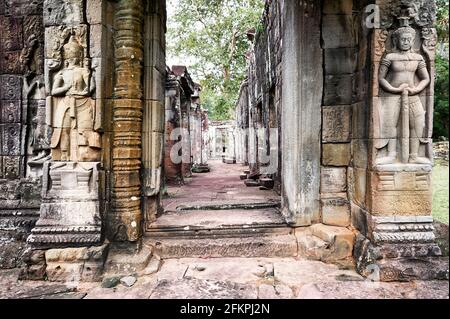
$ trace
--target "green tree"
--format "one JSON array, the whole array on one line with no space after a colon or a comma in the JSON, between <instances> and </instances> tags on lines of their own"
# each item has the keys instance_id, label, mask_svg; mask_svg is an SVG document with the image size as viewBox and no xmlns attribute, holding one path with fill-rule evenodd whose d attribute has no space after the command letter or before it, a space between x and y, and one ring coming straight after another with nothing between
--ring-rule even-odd
<instances>
[{"instance_id":1,"label":"green tree","mask_svg":"<svg viewBox=\"0 0 450 319\"><path fill-rule=\"evenodd\" d=\"M449 41L449 1L447 0L438 0L436 1L437 7L437 18L436 27L438 35L439 41L444 43L448 43Z\"/></svg>"},{"instance_id":2,"label":"green tree","mask_svg":"<svg viewBox=\"0 0 450 319\"><path fill-rule=\"evenodd\" d=\"M438 138L442 136L449 137L449 65L448 54L449 32L449 0L437 0L437 13L436 28L438 36L438 53L436 59L436 72L435 95L434 118L434 138Z\"/></svg>"},{"instance_id":3,"label":"green tree","mask_svg":"<svg viewBox=\"0 0 450 319\"><path fill-rule=\"evenodd\" d=\"M436 61L436 74L437 74L435 86L435 96L434 119L434 138L438 138L444 136L448 138L449 134L449 63L448 58L442 57L437 54Z\"/></svg>"},{"instance_id":4,"label":"green tree","mask_svg":"<svg viewBox=\"0 0 450 319\"><path fill-rule=\"evenodd\" d=\"M188 66L195 79L200 81L203 88L202 99L204 106L209 109L211 118L217 120L226 120L232 117L231 111L237 101L240 84L246 76L246 63L245 54L249 49L251 45L246 36L246 31L258 25L264 6L264 0L173 0L168 4L175 7L174 14L168 24L168 31L167 38L169 55L176 56L183 56L192 62Z\"/></svg>"}]
</instances>

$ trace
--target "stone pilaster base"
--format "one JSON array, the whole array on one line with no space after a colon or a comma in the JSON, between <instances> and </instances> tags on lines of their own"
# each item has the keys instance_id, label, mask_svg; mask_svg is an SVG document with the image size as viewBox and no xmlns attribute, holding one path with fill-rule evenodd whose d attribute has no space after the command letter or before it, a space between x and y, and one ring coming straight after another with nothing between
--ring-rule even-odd
<instances>
[{"instance_id":1,"label":"stone pilaster base","mask_svg":"<svg viewBox=\"0 0 450 319\"><path fill-rule=\"evenodd\" d=\"M371 230L368 239L360 234L357 238L354 253L358 272L363 275L376 281L382 281L386 282L393 281L430 280L448 280L449 274L448 258L443 258L440 248L436 245L432 217L418 216L404 216L400 217L372 217Z\"/></svg>"},{"instance_id":2,"label":"stone pilaster base","mask_svg":"<svg viewBox=\"0 0 450 319\"><path fill-rule=\"evenodd\" d=\"M40 209L40 217L27 240L34 247L38 247L42 249L51 248L61 248L73 246L91 246L101 243L101 229L102 223L101 219L102 203L100 190L104 184L104 176L99 163L47 162L44 166L44 172L42 198L42 203Z\"/></svg>"},{"instance_id":3,"label":"stone pilaster base","mask_svg":"<svg viewBox=\"0 0 450 319\"><path fill-rule=\"evenodd\" d=\"M53 249L45 251L46 271L46 275L49 281L60 282L94 282L102 280L104 266L108 253L108 245L102 245L104 246L93 247L57 249Z\"/></svg>"}]
</instances>

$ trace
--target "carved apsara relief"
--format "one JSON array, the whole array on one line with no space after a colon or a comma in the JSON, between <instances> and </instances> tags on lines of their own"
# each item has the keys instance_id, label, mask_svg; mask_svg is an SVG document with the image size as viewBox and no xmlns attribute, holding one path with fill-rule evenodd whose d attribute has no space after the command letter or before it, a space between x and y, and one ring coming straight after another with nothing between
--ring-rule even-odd
<instances>
[{"instance_id":1,"label":"carved apsara relief","mask_svg":"<svg viewBox=\"0 0 450 319\"><path fill-rule=\"evenodd\" d=\"M47 85L50 89L50 95L47 100L47 111L48 121L53 129L51 144L52 160L57 161L88 162L99 162L101 155L101 137L99 131L101 127L100 118L100 111L96 106L95 101L92 97L95 91L95 84L91 62L87 54L87 42L86 27L60 27L52 30L58 37L54 43L52 58L47 63L48 72Z\"/></svg>"},{"instance_id":2,"label":"carved apsara relief","mask_svg":"<svg viewBox=\"0 0 450 319\"><path fill-rule=\"evenodd\" d=\"M375 106L375 114L379 117L375 121L375 147L377 151L376 162L377 166L408 164L431 165L431 158L426 146L429 142L429 115L432 109L427 90L430 85L432 78L430 74L430 62L433 58L433 32L428 28L420 29L421 26L430 23L426 21L426 12L433 9L422 7L418 1L396 1L397 6L388 6L391 12L387 16L397 19L396 28L380 30L376 34L376 44L375 55L382 57L379 64L378 83L379 90L377 102ZM395 23L391 22L383 24L390 27Z\"/></svg>"}]
</instances>

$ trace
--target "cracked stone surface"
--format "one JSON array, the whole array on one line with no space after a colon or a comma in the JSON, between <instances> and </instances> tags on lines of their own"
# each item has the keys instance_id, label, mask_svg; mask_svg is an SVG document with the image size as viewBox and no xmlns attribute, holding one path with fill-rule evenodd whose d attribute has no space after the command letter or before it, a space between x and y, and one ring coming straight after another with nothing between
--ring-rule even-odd
<instances>
[{"instance_id":1,"label":"cracked stone surface","mask_svg":"<svg viewBox=\"0 0 450 319\"><path fill-rule=\"evenodd\" d=\"M223 258L213 259L188 258L163 260L160 271L156 274L139 276L132 287L119 286L112 288L102 288L100 283L81 283L61 284L46 282L18 281L19 270L0 271L0 299L26 298L41 299L223 299L358 299L449 299L449 281L419 281L407 283L382 283L369 281L350 270L342 270L335 266L316 261L292 258Z\"/></svg>"}]
</instances>

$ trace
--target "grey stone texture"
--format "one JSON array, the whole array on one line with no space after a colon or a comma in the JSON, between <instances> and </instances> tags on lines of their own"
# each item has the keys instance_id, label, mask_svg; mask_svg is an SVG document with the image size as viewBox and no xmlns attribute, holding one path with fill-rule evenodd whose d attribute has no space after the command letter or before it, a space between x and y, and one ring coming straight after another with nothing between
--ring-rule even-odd
<instances>
[{"instance_id":1,"label":"grey stone texture","mask_svg":"<svg viewBox=\"0 0 450 319\"><path fill-rule=\"evenodd\" d=\"M43 87L43 65L44 33L42 12L43 4L42 0L31 2L20 0L1 1L0 20L0 185L1 192L0 197L0 268L14 268L23 265L27 255L26 239L37 220L41 196L40 192L39 165L42 170L42 163L38 160L34 162L35 157L45 158L45 154L48 150L48 137L45 132L45 110L42 93Z\"/></svg>"}]
</instances>

